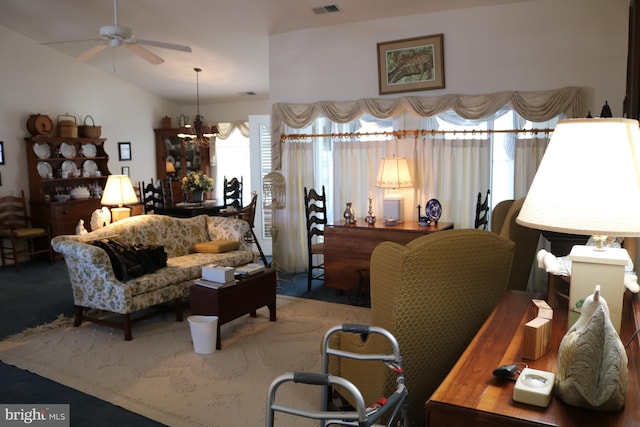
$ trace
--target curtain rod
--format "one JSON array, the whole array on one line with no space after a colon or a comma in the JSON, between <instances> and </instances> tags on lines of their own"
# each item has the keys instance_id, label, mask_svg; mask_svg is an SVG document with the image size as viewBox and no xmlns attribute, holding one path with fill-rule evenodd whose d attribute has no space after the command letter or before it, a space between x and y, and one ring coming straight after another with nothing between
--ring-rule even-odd
<instances>
[{"instance_id":1,"label":"curtain rod","mask_svg":"<svg viewBox=\"0 0 640 427\"><path fill-rule=\"evenodd\" d=\"M479 129L469 130L403 130L375 132L360 132L338 133L301 134L281 134L281 141L306 139L327 137L336 138L358 138L366 136L379 136L383 137L392 136L396 138L400 138L408 136L418 137L432 135L430 136L449 134L464 134L462 135L482 133L488 134L495 133L527 133L536 134L541 133L548 134L553 132L553 129L547 128L535 128L531 129L514 129L492 130L483 130Z\"/></svg>"}]
</instances>

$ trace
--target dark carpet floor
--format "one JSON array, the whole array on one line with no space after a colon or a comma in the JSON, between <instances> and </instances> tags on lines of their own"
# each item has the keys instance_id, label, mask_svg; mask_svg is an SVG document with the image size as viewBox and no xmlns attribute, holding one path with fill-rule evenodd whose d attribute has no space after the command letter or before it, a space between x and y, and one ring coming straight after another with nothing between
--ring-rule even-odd
<instances>
[{"instance_id":1,"label":"dark carpet floor","mask_svg":"<svg viewBox=\"0 0 640 427\"><path fill-rule=\"evenodd\" d=\"M28 264L21 264L20 272L16 273L13 267L0 268L0 340L27 329L53 321L61 314L72 318L73 312L73 299L67 271L64 262L59 262L53 265L33 261ZM8 404L70 404L71 426L110 427L114 425L141 427L163 425L114 405L24 370L0 362L0 406ZM345 304L369 306L369 301L364 296L349 293L340 295L334 290L325 288L320 280L313 283L312 291L307 291L307 277L305 273L298 274L283 274L279 275L278 294L307 298Z\"/></svg>"}]
</instances>

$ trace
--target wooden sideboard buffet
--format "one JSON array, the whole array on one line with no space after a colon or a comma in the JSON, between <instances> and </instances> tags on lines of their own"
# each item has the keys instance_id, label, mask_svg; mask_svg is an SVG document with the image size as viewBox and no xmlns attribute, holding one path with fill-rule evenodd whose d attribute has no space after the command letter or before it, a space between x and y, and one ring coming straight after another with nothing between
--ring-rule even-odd
<instances>
[{"instance_id":1,"label":"wooden sideboard buffet","mask_svg":"<svg viewBox=\"0 0 640 427\"><path fill-rule=\"evenodd\" d=\"M341 290L351 290L358 289L363 271L368 271L371 255L376 246L383 241L391 241L401 244L405 244L423 235L453 228L453 223L440 222L437 226L422 226L413 221L409 221L393 226L378 225L370 226L366 223L351 225L340 224L326 225L324 232L324 248L325 286Z\"/></svg>"},{"instance_id":2,"label":"wooden sideboard buffet","mask_svg":"<svg viewBox=\"0 0 640 427\"><path fill-rule=\"evenodd\" d=\"M554 396L548 407L544 408L516 402L511 399L515 382L494 377L491 372L499 366L522 361L524 325L529 319L528 312L533 295L519 291L508 291L497 307L484 324L448 375L431 397L426 404L426 426L431 427L464 427L468 426L485 427L553 426L566 427L589 426L626 427L640 426L640 337L636 337L627 348L629 374L625 408L615 412L601 412L568 406ZM536 361L525 360L530 368L556 373L556 357L560 342L567 329L567 309L561 305L553 308L552 335L549 351ZM640 324L640 296L626 291L624 301L621 340L625 345Z\"/></svg>"},{"instance_id":3,"label":"wooden sideboard buffet","mask_svg":"<svg viewBox=\"0 0 640 427\"><path fill-rule=\"evenodd\" d=\"M74 234L78 223L82 218L88 228L93 211L101 207L100 199L94 191L89 198L56 201L55 196L59 194L68 194L73 188L84 187L90 190L100 188L100 195L110 173L108 169L109 156L104 150L105 138L65 138L41 136L24 138L27 145L27 166L30 190L30 212L34 225L49 226L53 236L64 234ZM63 177L62 171L66 171L68 176Z\"/></svg>"}]
</instances>

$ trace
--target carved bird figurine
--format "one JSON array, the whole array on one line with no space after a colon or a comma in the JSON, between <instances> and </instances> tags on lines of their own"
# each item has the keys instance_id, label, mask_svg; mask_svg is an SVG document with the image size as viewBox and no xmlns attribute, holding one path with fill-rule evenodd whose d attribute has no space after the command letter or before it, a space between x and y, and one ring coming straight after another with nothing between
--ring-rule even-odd
<instances>
[{"instance_id":1,"label":"carved bird figurine","mask_svg":"<svg viewBox=\"0 0 640 427\"><path fill-rule=\"evenodd\" d=\"M78 224L76 227L76 235L78 235L87 234L88 232L84 226L84 220L82 219L80 219Z\"/></svg>"},{"instance_id":2,"label":"carved bird figurine","mask_svg":"<svg viewBox=\"0 0 640 427\"><path fill-rule=\"evenodd\" d=\"M604 298L600 296L600 286L597 285L594 293L586 298L579 318L562 339L558 353L556 383L556 395L564 402L573 406L605 411L616 411L624 406L628 375L628 359L623 345L610 320L608 306Z\"/></svg>"},{"instance_id":3,"label":"carved bird figurine","mask_svg":"<svg viewBox=\"0 0 640 427\"><path fill-rule=\"evenodd\" d=\"M110 224L111 220L111 213L107 207L103 207L97 209L92 213L90 225L92 231L96 230Z\"/></svg>"}]
</instances>

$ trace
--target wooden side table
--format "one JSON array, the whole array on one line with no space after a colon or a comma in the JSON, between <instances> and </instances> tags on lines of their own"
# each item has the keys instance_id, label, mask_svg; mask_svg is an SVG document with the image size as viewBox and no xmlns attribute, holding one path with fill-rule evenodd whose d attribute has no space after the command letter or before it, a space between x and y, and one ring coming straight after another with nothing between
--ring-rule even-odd
<instances>
[{"instance_id":1,"label":"wooden side table","mask_svg":"<svg viewBox=\"0 0 640 427\"><path fill-rule=\"evenodd\" d=\"M267 269L263 272L260 272L241 279L236 285L215 289L194 284L190 286L190 299L191 315L203 315L218 316L216 349L221 349L220 326L244 315L248 314L252 317L256 317L256 310L264 306L268 307L270 315L270 321L276 321L276 269Z\"/></svg>"},{"instance_id":2,"label":"wooden side table","mask_svg":"<svg viewBox=\"0 0 640 427\"><path fill-rule=\"evenodd\" d=\"M440 222L437 226L422 226L414 221L409 221L393 226L386 226L381 223L370 226L363 221L355 225L335 224L326 226L324 233L324 244L325 286L341 290L359 290L366 293L368 289L361 289L363 272L369 271L371 254L377 245L384 241L390 241L402 244L406 244L423 235L453 228L453 223Z\"/></svg>"},{"instance_id":3,"label":"wooden side table","mask_svg":"<svg viewBox=\"0 0 640 427\"><path fill-rule=\"evenodd\" d=\"M496 367L521 361L523 352L523 325L528 321L527 314L532 295L526 292L509 291L482 327L451 371L426 404L426 426L431 427L465 427L470 425L477 427L559 426L564 427L592 426L627 427L640 426L640 338L636 337L627 348L629 376L625 408L616 412L599 412L569 406L554 397L548 407L542 408L512 401L514 382L494 377L492 372ZM549 352L536 361L525 360L529 367L545 371L556 372L556 357L560 342L567 329L567 309L555 308L552 326L552 335ZM638 294L625 293L621 334L622 343L626 343L640 324L640 300Z\"/></svg>"}]
</instances>

